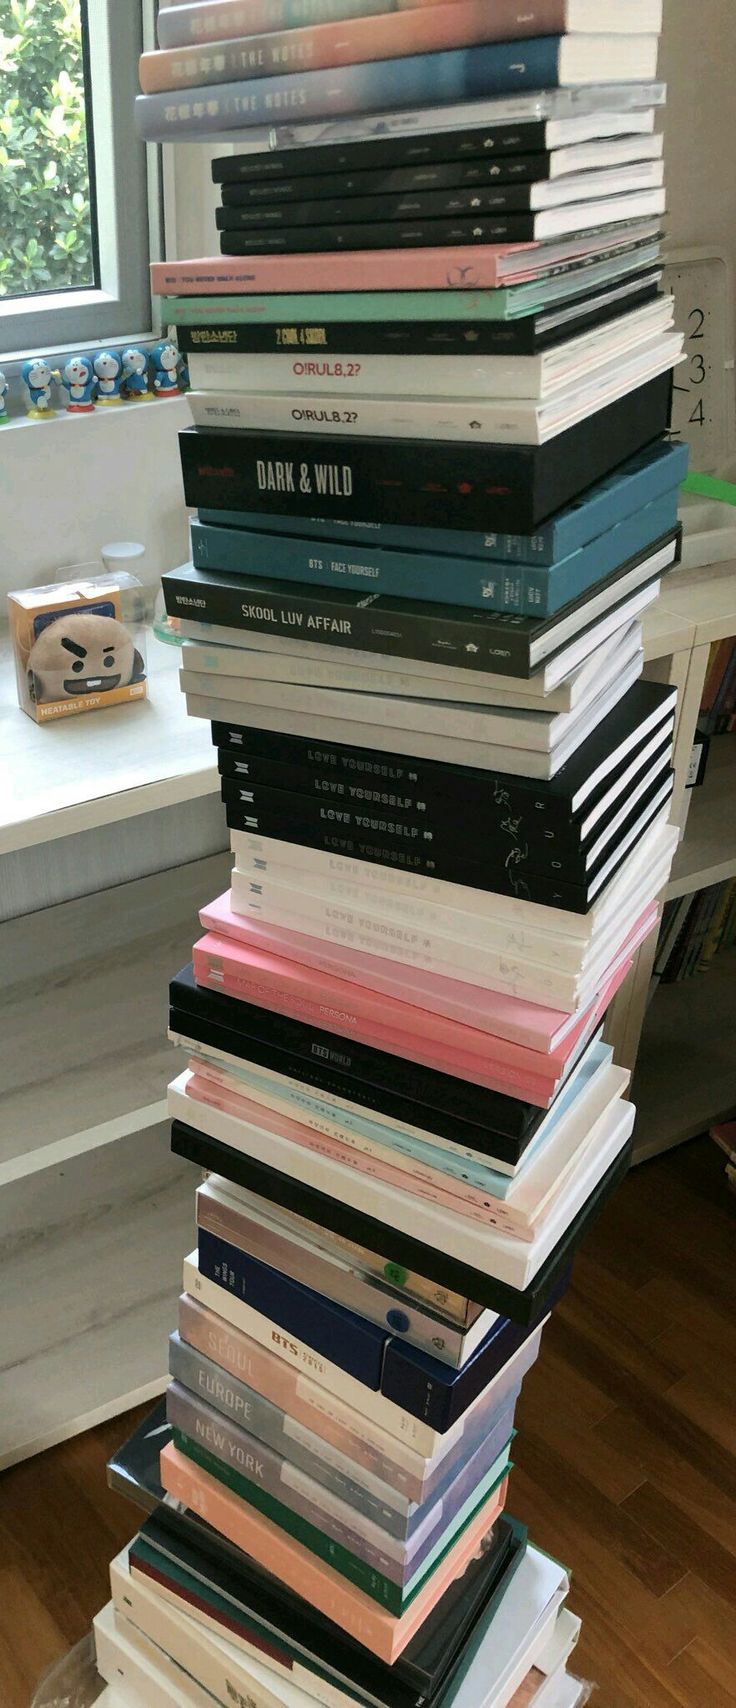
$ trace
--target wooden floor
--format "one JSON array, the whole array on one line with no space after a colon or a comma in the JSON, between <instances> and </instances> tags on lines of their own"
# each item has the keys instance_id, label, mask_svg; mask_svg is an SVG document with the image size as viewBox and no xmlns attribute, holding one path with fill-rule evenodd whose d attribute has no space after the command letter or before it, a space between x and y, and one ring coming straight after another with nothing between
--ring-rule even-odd
<instances>
[{"instance_id":1,"label":"wooden floor","mask_svg":"<svg viewBox=\"0 0 736 1708\"><path fill-rule=\"evenodd\" d=\"M599 1685L590 1708L721 1708L736 1703L736 1482L734 1396L736 1333L735 1199L727 1190L721 1156L708 1140L699 1140L634 1171L609 1207L576 1264L574 1285L545 1334L541 1358L526 1382L520 1406L510 1509L528 1523L534 1541L563 1560L573 1572L571 1604L584 1620L574 1669ZM137 1419L134 1413L16 1468L0 1478L0 1708L27 1708L40 1670L82 1637L107 1594L106 1564L135 1527L135 1512L105 1489L105 1457Z\"/></svg>"}]
</instances>

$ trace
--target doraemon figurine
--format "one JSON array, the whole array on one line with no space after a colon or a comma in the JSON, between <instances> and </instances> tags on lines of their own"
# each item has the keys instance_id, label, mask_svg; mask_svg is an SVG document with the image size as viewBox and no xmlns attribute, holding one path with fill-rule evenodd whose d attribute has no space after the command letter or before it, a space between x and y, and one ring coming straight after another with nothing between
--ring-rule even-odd
<instances>
[{"instance_id":1,"label":"doraemon figurine","mask_svg":"<svg viewBox=\"0 0 736 1708\"><path fill-rule=\"evenodd\" d=\"M7 422L8 418L6 407L6 401L9 389L9 384L3 371L0 369L0 424Z\"/></svg>"},{"instance_id":2,"label":"doraemon figurine","mask_svg":"<svg viewBox=\"0 0 736 1708\"><path fill-rule=\"evenodd\" d=\"M165 397L179 394L179 381L178 377L179 355L177 347L169 341L162 341L155 346L150 354L153 370L153 389L156 396Z\"/></svg>"},{"instance_id":3,"label":"doraemon figurine","mask_svg":"<svg viewBox=\"0 0 736 1708\"><path fill-rule=\"evenodd\" d=\"M129 398L135 398L140 401L149 398L153 395L149 387L148 370L148 355L144 349L133 346L124 350L122 354L122 387L124 395Z\"/></svg>"},{"instance_id":4,"label":"doraemon figurine","mask_svg":"<svg viewBox=\"0 0 736 1708\"><path fill-rule=\"evenodd\" d=\"M64 365L59 376L61 384L67 394L66 408L68 412L87 413L94 411L97 383L92 360L89 356L78 354L68 359Z\"/></svg>"},{"instance_id":5,"label":"doraemon figurine","mask_svg":"<svg viewBox=\"0 0 736 1708\"><path fill-rule=\"evenodd\" d=\"M40 420L52 419L52 381L54 376L49 361L44 358L30 358L23 363L21 371L23 381L27 390L29 401L27 412L30 418Z\"/></svg>"},{"instance_id":6,"label":"doraemon figurine","mask_svg":"<svg viewBox=\"0 0 736 1708\"><path fill-rule=\"evenodd\" d=\"M120 395L123 376L123 364L121 356L115 351L99 351L92 362L97 383L97 402L101 405L119 405L122 400Z\"/></svg>"},{"instance_id":7,"label":"doraemon figurine","mask_svg":"<svg viewBox=\"0 0 736 1708\"><path fill-rule=\"evenodd\" d=\"M95 613L70 610L46 625L32 646L27 662L27 677L30 696L35 704L48 704L83 695L104 693L142 679L145 673L142 659L135 647L129 630L116 618Z\"/></svg>"}]
</instances>

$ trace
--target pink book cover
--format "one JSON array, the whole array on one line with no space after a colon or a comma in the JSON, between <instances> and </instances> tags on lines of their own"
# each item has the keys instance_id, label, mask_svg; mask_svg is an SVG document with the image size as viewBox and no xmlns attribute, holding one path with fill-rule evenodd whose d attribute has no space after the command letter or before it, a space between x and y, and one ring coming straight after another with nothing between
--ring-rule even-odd
<instances>
[{"instance_id":1,"label":"pink book cover","mask_svg":"<svg viewBox=\"0 0 736 1708\"><path fill-rule=\"evenodd\" d=\"M323 976L318 983L310 969L275 955L207 934L194 945L193 960L196 983L289 1017L362 1042L491 1089L522 1097L545 1108L551 1100L561 1075L540 1052L528 1052L490 1036L365 990L346 981Z\"/></svg>"},{"instance_id":2,"label":"pink book cover","mask_svg":"<svg viewBox=\"0 0 736 1708\"><path fill-rule=\"evenodd\" d=\"M162 1484L166 1491L203 1519L340 1628L389 1665L397 1659L450 1584L464 1572L503 1509L509 1480L505 1479L403 1614L397 1617L384 1611L365 1594L353 1588L332 1568L317 1560L308 1550L186 1458L171 1443L162 1450L160 1465Z\"/></svg>"},{"instance_id":3,"label":"pink book cover","mask_svg":"<svg viewBox=\"0 0 736 1708\"><path fill-rule=\"evenodd\" d=\"M214 256L174 262L157 262L151 264L151 288L153 295L207 295L451 289L482 292L506 284L501 264L511 257L526 257L528 266L520 259L512 277L514 284L535 278L543 263L535 254L540 248L546 258L545 245L530 241L473 247L427 248L417 252L392 250L242 257ZM575 238L560 245L562 258L572 261L627 247L639 233L639 227L628 227L617 241L609 232L598 238Z\"/></svg>"},{"instance_id":4,"label":"pink book cover","mask_svg":"<svg viewBox=\"0 0 736 1708\"><path fill-rule=\"evenodd\" d=\"M519 243L493 246L424 249L419 252L389 250L285 256L216 257L178 262L158 262L151 265L151 288L154 295L261 294L299 292L455 289L491 289L502 283L497 264L506 255L538 249L538 243Z\"/></svg>"},{"instance_id":5,"label":"pink book cover","mask_svg":"<svg viewBox=\"0 0 736 1708\"><path fill-rule=\"evenodd\" d=\"M193 1073L186 1089L191 1097L297 1145L385 1183L413 1196L442 1207L450 1214L478 1222L486 1228L498 1228L514 1237L530 1241L537 1232L536 1227L520 1228L498 1202L474 1187L405 1157L403 1167L318 1131L251 1099L217 1077L201 1071L198 1061L192 1060L189 1065Z\"/></svg>"},{"instance_id":6,"label":"pink book cover","mask_svg":"<svg viewBox=\"0 0 736 1708\"><path fill-rule=\"evenodd\" d=\"M234 911L229 891L200 910L199 919L205 930L258 949L274 949L288 958L327 974L357 982L387 997L403 996L404 1002L545 1055L551 1065L563 1066L591 1020L594 1024L600 1009L600 996L573 1015L483 987L423 970L383 956L354 949ZM650 915L645 910L605 971L601 983L603 989L617 973L621 962L628 963L641 938L639 934Z\"/></svg>"},{"instance_id":7,"label":"pink book cover","mask_svg":"<svg viewBox=\"0 0 736 1708\"><path fill-rule=\"evenodd\" d=\"M239 36L258 36L270 31L306 31L307 25L324 26L322 0L303 0L299 9L287 0L207 0L186 4L178 0L182 13L174 28L169 27L163 32L169 39L161 44L168 47L227 40ZM495 34L484 39L514 39L536 35L565 33L565 0L495 0L491 21ZM385 0L385 13L410 13L426 8L449 9L447 0ZM345 0L344 18L352 20L365 14L383 25L383 9L372 3L362 7L353 0Z\"/></svg>"},{"instance_id":8,"label":"pink book cover","mask_svg":"<svg viewBox=\"0 0 736 1708\"><path fill-rule=\"evenodd\" d=\"M205 44L143 53L139 63L141 89L147 93L292 72L339 68L360 63L460 48L509 39L505 18L516 18L524 12L515 0L501 9L497 0L451 0L447 3L405 12L390 11L374 16L323 23L257 35L249 31L229 39L221 39L215 49ZM524 36L534 35L536 30L526 27Z\"/></svg>"}]
</instances>

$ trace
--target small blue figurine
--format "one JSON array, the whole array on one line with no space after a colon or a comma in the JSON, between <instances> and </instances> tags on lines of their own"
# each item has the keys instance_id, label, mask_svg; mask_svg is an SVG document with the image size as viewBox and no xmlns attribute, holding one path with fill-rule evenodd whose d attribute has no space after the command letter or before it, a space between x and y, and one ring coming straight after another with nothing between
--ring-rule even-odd
<instances>
[{"instance_id":1,"label":"small blue figurine","mask_svg":"<svg viewBox=\"0 0 736 1708\"><path fill-rule=\"evenodd\" d=\"M117 352L104 350L99 352L94 358L93 366L97 384L97 402L101 405L119 405L122 401L120 393L123 377L123 364L121 356Z\"/></svg>"},{"instance_id":2,"label":"small blue figurine","mask_svg":"<svg viewBox=\"0 0 736 1708\"><path fill-rule=\"evenodd\" d=\"M38 357L26 360L22 365L21 374L28 393L29 403L27 407L29 418L36 420L50 420L53 416L51 387L54 374L47 359Z\"/></svg>"},{"instance_id":3,"label":"small blue figurine","mask_svg":"<svg viewBox=\"0 0 736 1708\"><path fill-rule=\"evenodd\" d=\"M97 384L92 358L83 354L78 354L69 358L64 365L59 376L60 382L67 395L66 410L71 413L89 413L94 410Z\"/></svg>"},{"instance_id":4,"label":"small blue figurine","mask_svg":"<svg viewBox=\"0 0 736 1708\"><path fill-rule=\"evenodd\" d=\"M177 347L169 341L162 341L155 346L150 354L153 368L153 384L154 394L159 397L169 397L179 394L179 382L178 378L179 354Z\"/></svg>"},{"instance_id":5,"label":"small blue figurine","mask_svg":"<svg viewBox=\"0 0 736 1708\"><path fill-rule=\"evenodd\" d=\"M126 398L134 398L140 401L151 398L153 394L150 389L148 375L148 357L146 351L140 347L132 346L125 349L122 354L122 390Z\"/></svg>"},{"instance_id":6,"label":"small blue figurine","mask_svg":"<svg viewBox=\"0 0 736 1708\"><path fill-rule=\"evenodd\" d=\"M6 405L6 400L9 389L9 384L3 371L0 369L0 424L6 423L9 419L7 414Z\"/></svg>"}]
</instances>

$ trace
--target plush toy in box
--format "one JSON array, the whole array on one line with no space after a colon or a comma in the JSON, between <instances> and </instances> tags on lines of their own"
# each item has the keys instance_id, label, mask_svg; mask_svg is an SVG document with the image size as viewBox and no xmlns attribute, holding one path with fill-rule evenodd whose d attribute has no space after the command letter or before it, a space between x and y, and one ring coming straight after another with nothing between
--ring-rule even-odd
<instances>
[{"instance_id":1,"label":"plush toy in box","mask_svg":"<svg viewBox=\"0 0 736 1708\"><path fill-rule=\"evenodd\" d=\"M9 594L10 629L14 648L19 703L23 710L40 723L138 700L146 696L145 646L140 583L124 573L30 589Z\"/></svg>"}]
</instances>

